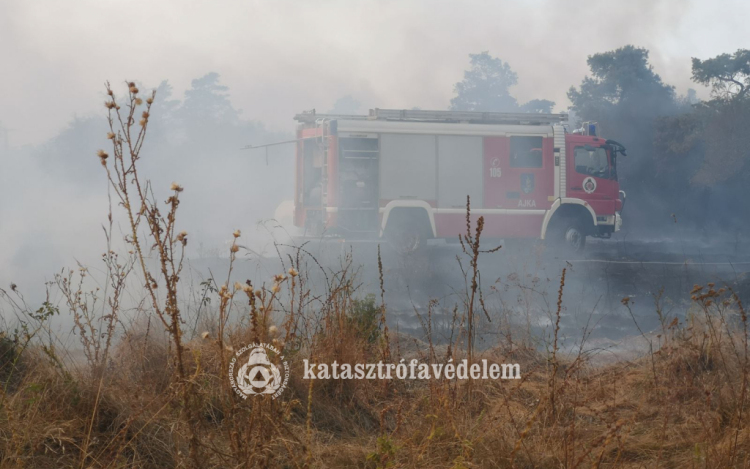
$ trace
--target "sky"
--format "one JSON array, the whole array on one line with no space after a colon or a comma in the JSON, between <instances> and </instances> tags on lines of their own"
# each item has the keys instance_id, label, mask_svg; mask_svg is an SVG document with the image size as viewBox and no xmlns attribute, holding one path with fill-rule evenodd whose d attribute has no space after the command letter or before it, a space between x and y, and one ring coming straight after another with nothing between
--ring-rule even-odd
<instances>
[{"instance_id":1,"label":"sky","mask_svg":"<svg viewBox=\"0 0 750 469\"><path fill-rule=\"evenodd\" d=\"M0 78L0 123L9 130L10 146L42 143L62 130L75 116L104 115L104 81L137 80L151 88L168 79L178 99L193 79L217 71L231 91L232 101L246 119L263 121L270 130L292 131L294 114L307 109L329 110L339 97L351 95L367 107L445 109L453 95L453 87L468 66L468 54L485 51L508 62L520 79L513 92L520 102L536 98L555 100L557 112L567 109L566 91L587 75L586 56L630 44L650 49L653 68L682 95L690 86L698 90L698 97L707 97L706 89L690 82L690 57L706 58L746 47L746 24L750 16L750 2L732 0L720 2L663 0L602 1L582 0L571 2L536 0L518 1L366 0L270 1L112 0L3 0L0 4L0 55L3 63Z\"/></svg>"}]
</instances>

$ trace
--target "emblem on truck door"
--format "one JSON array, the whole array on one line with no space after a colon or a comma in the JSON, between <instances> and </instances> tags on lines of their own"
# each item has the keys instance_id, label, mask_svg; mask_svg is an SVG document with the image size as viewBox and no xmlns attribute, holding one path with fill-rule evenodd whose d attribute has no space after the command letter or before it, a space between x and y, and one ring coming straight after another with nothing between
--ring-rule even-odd
<instances>
[{"instance_id":1,"label":"emblem on truck door","mask_svg":"<svg viewBox=\"0 0 750 469\"><path fill-rule=\"evenodd\" d=\"M534 174L528 173L524 173L520 175L521 181L521 189L526 195L534 191L535 184L534 179Z\"/></svg>"},{"instance_id":2,"label":"emblem on truck door","mask_svg":"<svg viewBox=\"0 0 750 469\"><path fill-rule=\"evenodd\" d=\"M587 177L583 182L583 188L586 193L589 194L593 193L596 189L597 184L596 183L595 179L591 177Z\"/></svg>"}]
</instances>

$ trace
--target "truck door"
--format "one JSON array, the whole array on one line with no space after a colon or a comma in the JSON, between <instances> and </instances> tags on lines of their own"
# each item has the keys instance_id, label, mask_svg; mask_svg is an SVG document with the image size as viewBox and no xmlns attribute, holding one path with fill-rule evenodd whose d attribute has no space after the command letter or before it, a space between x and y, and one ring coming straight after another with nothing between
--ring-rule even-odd
<instances>
[{"instance_id":1,"label":"truck door","mask_svg":"<svg viewBox=\"0 0 750 469\"><path fill-rule=\"evenodd\" d=\"M598 217L605 217L614 213L618 187L611 163L611 156L605 147L599 146L600 142L592 142L584 140L578 141L569 141L567 150L568 158L567 178L568 184L567 193L568 197L579 198L589 203Z\"/></svg>"}]
</instances>

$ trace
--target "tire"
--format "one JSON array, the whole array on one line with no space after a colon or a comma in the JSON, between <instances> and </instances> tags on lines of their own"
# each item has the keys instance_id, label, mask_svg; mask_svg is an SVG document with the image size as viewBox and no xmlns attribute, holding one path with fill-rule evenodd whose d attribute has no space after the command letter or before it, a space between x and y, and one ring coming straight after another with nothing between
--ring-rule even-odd
<instances>
[{"instance_id":1,"label":"tire","mask_svg":"<svg viewBox=\"0 0 750 469\"><path fill-rule=\"evenodd\" d=\"M420 223L412 219L395 221L392 227L390 223L386 230L385 236L388 243L397 254L404 255L414 253L423 248L426 244L426 237L423 228Z\"/></svg>"},{"instance_id":2,"label":"tire","mask_svg":"<svg viewBox=\"0 0 750 469\"><path fill-rule=\"evenodd\" d=\"M563 218L559 220L550 228L548 236L548 245L554 250L554 254L563 255L571 255L575 256L583 253L585 248L587 234L585 229L585 225L579 219L573 218Z\"/></svg>"}]
</instances>

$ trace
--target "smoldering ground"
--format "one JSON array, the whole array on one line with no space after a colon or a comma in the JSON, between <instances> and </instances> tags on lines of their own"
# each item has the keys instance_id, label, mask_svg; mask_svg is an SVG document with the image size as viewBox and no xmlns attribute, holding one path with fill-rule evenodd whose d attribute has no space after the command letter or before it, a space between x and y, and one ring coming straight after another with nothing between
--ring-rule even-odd
<instances>
[{"instance_id":1,"label":"smoldering ground","mask_svg":"<svg viewBox=\"0 0 750 469\"><path fill-rule=\"evenodd\" d=\"M642 353L650 340L655 340L666 324L676 319L682 323L696 313L690 296L693 286L711 283L731 288L743 302L750 301L750 259L747 241L728 244L729 239L706 243L699 240L679 241L666 239L640 241L606 240L590 242L585 256L571 257L548 251L542 243L492 240L483 240L484 250L501 245L500 251L480 255L478 265L482 302L476 302L478 348L492 347L500 340L543 348L559 324L560 347L574 352L580 347L604 361L627 359ZM376 305L385 304L390 330L400 336L406 347L411 340L448 344L463 325L455 312L465 310L471 288L471 258L458 243L435 242L417 252L404 255L381 243L310 239L277 245L278 252L266 257L250 252L238 258L233 267L233 279L250 279L256 285L271 284L274 273L284 272L292 265L304 265L310 288L321 293L344 268L356 279L353 285L356 298L372 297ZM191 266L204 275L221 270L226 263L215 259L204 259ZM564 268L566 272L559 321L556 325L557 302L561 291L560 280Z\"/></svg>"}]
</instances>

